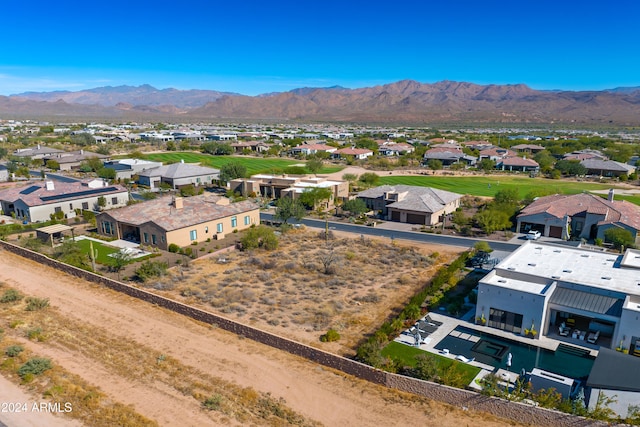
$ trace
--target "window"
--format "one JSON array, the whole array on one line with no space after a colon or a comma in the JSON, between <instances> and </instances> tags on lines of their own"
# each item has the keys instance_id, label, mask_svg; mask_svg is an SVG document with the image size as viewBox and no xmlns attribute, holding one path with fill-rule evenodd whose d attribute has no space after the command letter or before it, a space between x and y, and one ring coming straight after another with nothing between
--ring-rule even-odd
<instances>
[{"instance_id":1,"label":"window","mask_svg":"<svg viewBox=\"0 0 640 427\"><path fill-rule=\"evenodd\" d=\"M218 223L217 226L217 233L222 233L223 231L223 225L222 223Z\"/></svg>"},{"instance_id":2,"label":"window","mask_svg":"<svg viewBox=\"0 0 640 427\"><path fill-rule=\"evenodd\" d=\"M112 200L112 205L117 205L118 203L118 199L117 197L113 197Z\"/></svg>"},{"instance_id":3,"label":"window","mask_svg":"<svg viewBox=\"0 0 640 427\"><path fill-rule=\"evenodd\" d=\"M144 232L143 235L144 243L148 243L149 241L148 233Z\"/></svg>"},{"instance_id":4,"label":"window","mask_svg":"<svg viewBox=\"0 0 640 427\"><path fill-rule=\"evenodd\" d=\"M205 233L208 233L209 229L207 225L205 228Z\"/></svg>"},{"instance_id":5,"label":"window","mask_svg":"<svg viewBox=\"0 0 640 427\"><path fill-rule=\"evenodd\" d=\"M237 216L236 218L235 216L231 218L231 227L233 228L237 227Z\"/></svg>"},{"instance_id":6,"label":"window","mask_svg":"<svg viewBox=\"0 0 640 427\"><path fill-rule=\"evenodd\" d=\"M249 215L248 215L244 217L244 225L250 225L250 222L251 220Z\"/></svg>"},{"instance_id":7,"label":"window","mask_svg":"<svg viewBox=\"0 0 640 427\"><path fill-rule=\"evenodd\" d=\"M522 332L522 327L523 315L505 311L492 308L490 308L490 312L488 325L495 328L500 329L518 334Z\"/></svg>"},{"instance_id":8,"label":"window","mask_svg":"<svg viewBox=\"0 0 640 427\"><path fill-rule=\"evenodd\" d=\"M190 240L195 241L197 240L197 230L191 230L190 233Z\"/></svg>"},{"instance_id":9,"label":"window","mask_svg":"<svg viewBox=\"0 0 640 427\"><path fill-rule=\"evenodd\" d=\"M60 207L55 207L54 209L56 213L58 213L62 211L62 208Z\"/></svg>"},{"instance_id":10,"label":"window","mask_svg":"<svg viewBox=\"0 0 640 427\"><path fill-rule=\"evenodd\" d=\"M73 208L73 203L70 203L69 206L69 208L72 212Z\"/></svg>"},{"instance_id":11,"label":"window","mask_svg":"<svg viewBox=\"0 0 640 427\"><path fill-rule=\"evenodd\" d=\"M89 203L87 202L83 202L82 205L82 209L84 210L88 210L89 208Z\"/></svg>"},{"instance_id":12,"label":"window","mask_svg":"<svg viewBox=\"0 0 640 427\"><path fill-rule=\"evenodd\" d=\"M164 243L165 243L165 236L163 235L161 235L161 242Z\"/></svg>"},{"instance_id":13,"label":"window","mask_svg":"<svg viewBox=\"0 0 640 427\"><path fill-rule=\"evenodd\" d=\"M152 234L152 244L155 245L157 244L157 239L155 234Z\"/></svg>"}]
</instances>

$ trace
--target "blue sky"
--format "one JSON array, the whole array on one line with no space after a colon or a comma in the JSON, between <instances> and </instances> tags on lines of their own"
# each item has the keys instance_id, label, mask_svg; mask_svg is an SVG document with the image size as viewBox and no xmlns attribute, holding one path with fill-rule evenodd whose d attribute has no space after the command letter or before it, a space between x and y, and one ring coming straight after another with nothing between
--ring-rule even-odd
<instances>
[{"instance_id":1,"label":"blue sky","mask_svg":"<svg viewBox=\"0 0 640 427\"><path fill-rule=\"evenodd\" d=\"M536 89L596 90L621 86L640 86L640 33L637 27L640 5L636 0L593 2L564 0L474 1L332 1L166 1L35 1L27 2L9 1L0 6L2 45L0 49L0 95L29 91L78 90L101 86L150 84L158 88L211 89L252 95L307 86L322 87L337 85L353 88L389 83L406 78L430 84L442 80L466 81L481 84L507 84L524 83Z\"/></svg>"}]
</instances>

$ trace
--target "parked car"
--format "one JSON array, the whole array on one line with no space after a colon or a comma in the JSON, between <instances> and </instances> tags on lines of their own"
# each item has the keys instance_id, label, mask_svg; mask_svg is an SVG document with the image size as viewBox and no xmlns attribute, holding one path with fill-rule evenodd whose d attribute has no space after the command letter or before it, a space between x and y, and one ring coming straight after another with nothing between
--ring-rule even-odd
<instances>
[{"instance_id":1,"label":"parked car","mask_svg":"<svg viewBox=\"0 0 640 427\"><path fill-rule=\"evenodd\" d=\"M527 240L537 240L541 237L541 233L539 231L531 230L525 236Z\"/></svg>"}]
</instances>

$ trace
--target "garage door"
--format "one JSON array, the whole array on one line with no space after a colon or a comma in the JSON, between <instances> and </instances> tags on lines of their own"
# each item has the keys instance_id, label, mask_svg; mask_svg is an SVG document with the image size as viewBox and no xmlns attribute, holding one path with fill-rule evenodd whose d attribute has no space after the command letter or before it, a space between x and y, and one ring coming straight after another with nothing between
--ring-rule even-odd
<instances>
[{"instance_id":1,"label":"garage door","mask_svg":"<svg viewBox=\"0 0 640 427\"><path fill-rule=\"evenodd\" d=\"M560 238L562 238L562 227L550 226L549 233L549 237Z\"/></svg>"},{"instance_id":2,"label":"garage door","mask_svg":"<svg viewBox=\"0 0 640 427\"><path fill-rule=\"evenodd\" d=\"M425 215L411 214L407 214L407 223L414 224L425 224Z\"/></svg>"},{"instance_id":3,"label":"garage door","mask_svg":"<svg viewBox=\"0 0 640 427\"><path fill-rule=\"evenodd\" d=\"M391 214L391 220L394 221L400 221L400 212L398 211L392 211Z\"/></svg>"}]
</instances>

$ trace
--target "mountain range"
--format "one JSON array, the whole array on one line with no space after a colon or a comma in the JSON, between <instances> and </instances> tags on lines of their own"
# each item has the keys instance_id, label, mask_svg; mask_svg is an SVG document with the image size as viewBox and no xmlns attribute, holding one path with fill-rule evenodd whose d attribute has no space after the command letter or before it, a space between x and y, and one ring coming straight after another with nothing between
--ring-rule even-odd
<instances>
[{"instance_id":1,"label":"mountain range","mask_svg":"<svg viewBox=\"0 0 640 427\"><path fill-rule=\"evenodd\" d=\"M300 88L289 91L252 96L208 90L157 89L149 85L135 86L101 87L82 91L28 92L0 98L0 117L78 117L132 120L250 120L315 121L411 124L457 123L462 124L552 124L640 126L640 87L629 87L598 91L545 91L535 90L523 84L507 85L481 85L464 82L444 81L428 84L407 80L383 85L354 89L337 86L325 88Z\"/></svg>"}]
</instances>

